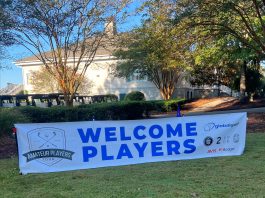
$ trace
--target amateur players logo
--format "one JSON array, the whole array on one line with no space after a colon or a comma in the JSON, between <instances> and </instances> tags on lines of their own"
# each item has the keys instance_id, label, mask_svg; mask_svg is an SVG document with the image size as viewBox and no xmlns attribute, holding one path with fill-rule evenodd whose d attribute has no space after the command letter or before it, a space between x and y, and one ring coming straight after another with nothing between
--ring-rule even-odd
<instances>
[{"instance_id":1,"label":"amateur players logo","mask_svg":"<svg viewBox=\"0 0 265 198\"><path fill-rule=\"evenodd\" d=\"M35 160L46 165L51 166L55 164L64 159L72 160L72 156L74 152L66 150L66 144L65 133L63 130L55 128L47 127L44 128L39 128L28 132L27 136L29 145L30 152L24 154L22 155L26 157L28 163L29 161Z\"/></svg>"}]
</instances>

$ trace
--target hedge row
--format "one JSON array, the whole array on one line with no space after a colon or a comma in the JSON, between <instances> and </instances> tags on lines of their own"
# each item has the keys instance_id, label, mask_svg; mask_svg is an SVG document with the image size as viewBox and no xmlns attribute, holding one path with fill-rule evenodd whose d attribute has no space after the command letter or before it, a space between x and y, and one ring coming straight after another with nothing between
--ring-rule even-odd
<instances>
[{"instance_id":1,"label":"hedge row","mask_svg":"<svg viewBox=\"0 0 265 198\"><path fill-rule=\"evenodd\" d=\"M15 123L26 123L31 122L31 119L22 114L22 113L15 108L0 108L0 137L5 134L10 134L11 132L11 130Z\"/></svg>"},{"instance_id":2,"label":"hedge row","mask_svg":"<svg viewBox=\"0 0 265 198\"><path fill-rule=\"evenodd\" d=\"M96 120L126 120L141 119L149 116L151 112L165 112L177 110L178 104L183 104L184 100L180 99L174 99L176 100L164 101L127 101L108 103L93 104L87 105L83 105L76 107L71 108L65 107L53 107L49 108L29 107L19 107L7 109L0 109L0 127L1 125L0 135L10 132L12 127L13 127L14 123L22 123L29 122L36 123L59 122L81 121Z\"/></svg>"},{"instance_id":3,"label":"hedge row","mask_svg":"<svg viewBox=\"0 0 265 198\"><path fill-rule=\"evenodd\" d=\"M119 120L134 119L138 119L143 118L144 110L144 104L139 102L117 102L113 103L106 103L96 104L84 105L77 107L70 108L66 107L53 107L49 108L27 107L20 107L16 109L27 117L30 117L33 123L59 122L80 121L91 120L95 119L96 120Z\"/></svg>"},{"instance_id":4,"label":"hedge row","mask_svg":"<svg viewBox=\"0 0 265 198\"><path fill-rule=\"evenodd\" d=\"M146 101L147 105L146 104L146 108L150 108L149 111L164 112L168 112L177 111L178 107L179 105L179 107L183 106L186 101L185 99L173 99L166 101L162 100Z\"/></svg>"}]
</instances>

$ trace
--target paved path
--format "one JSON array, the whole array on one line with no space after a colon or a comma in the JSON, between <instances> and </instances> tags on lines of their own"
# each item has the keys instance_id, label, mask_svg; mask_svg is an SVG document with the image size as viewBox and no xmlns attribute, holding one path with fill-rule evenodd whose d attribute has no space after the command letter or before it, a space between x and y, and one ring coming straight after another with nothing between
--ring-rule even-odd
<instances>
[{"instance_id":1,"label":"paved path","mask_svg":"<svg viewBox=\"0 0 265 198\"><path fill-rule=\"evenodd\" d=\"M227 97L225 98L221 98L215 101L205 104L200 107L192 109L190 112L184 114L184 116L202 115L221 114L232 113L241 112L254 113L258 113L265 112L265 107L255 108L242 109L230 110L217 111L213 111L216 106L220 104L234 100L235 99L231 97ZM177 115L171 114L164 114L160 115L153 115L152 117L156 118L169 117L174 117Z\"/></svg>"},{"instance_id":2,"label":"paved path","mask_svg":"<svg viewBox=\"0 0 265 198\"><path fill-rule=\"evenodd\" d=\"M204 112L211 111L217 106L223 103L224 103L235 100L235 98L231 97L221 97L223 98L218 98L217 100L207 103L199 107L193 109L189 112Z\"/></svg>"}]
</instances>

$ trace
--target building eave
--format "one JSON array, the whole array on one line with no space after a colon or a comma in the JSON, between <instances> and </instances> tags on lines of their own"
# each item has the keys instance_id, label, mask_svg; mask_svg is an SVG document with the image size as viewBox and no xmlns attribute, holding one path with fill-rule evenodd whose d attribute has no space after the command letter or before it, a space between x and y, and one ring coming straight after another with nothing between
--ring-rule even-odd
<instances>
[{"instance_id":1,"label":"building eave","mask_svg":"<svg viewBox=\"0 0 265 198\"><path fill-rule=\"evenodd\" d=\"M16 66L20 67L35 66L39 66L43 65L43 62L38 60L33 60L35 61L17 61L13 62ZM118 60L117 57L110 55L98 55L94 57L93 62L109 61L114 60ZM90 60L92 60L88 58L90 57L85 57L81 59L81 62L86 62ZM70 63L74 63L74 59L73 57L70 57L67 62ZM77 56L75 59L77 60L78 58Z\"/></svg>"}]
</instances>

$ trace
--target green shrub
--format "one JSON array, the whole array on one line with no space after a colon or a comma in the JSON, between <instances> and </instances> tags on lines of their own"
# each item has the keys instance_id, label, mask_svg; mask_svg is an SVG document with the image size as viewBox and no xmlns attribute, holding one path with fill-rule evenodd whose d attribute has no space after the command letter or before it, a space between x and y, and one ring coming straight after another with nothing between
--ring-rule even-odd
<instances>
[{"instance_id":1,"label":"green shrub","mask_svg":"<svg viewBox=\"0 0 265 198\"><path fill-rule=\"evenodd\" d=\"M180 108L184 103L185 101L185 99L171 99L173 100L164 101L163 109L167 112L176 111L177 111L178 106L178 104Z\"/></svg>"},{"instance_id":2,"label":"green shrub","mask_svg":"<svg viewBox=\"0 0 265 198\"><path fill-rule=\"evenodd\" d=\"M101 103L86 105L82 105L78 107L68 108L70 107L53 107L49 108L31 107L17 107L16 109L22 114L30 118L31 118L31 122L36 123L58 122L79 121L86 121L95 119L98 120L120 120L135 119L139 119L143 118L143 115L145 111L145 107L144 103L138 102L129 102L123 101L125 102Z\"/></svg>"},{"instance_id":3,"label":"green shrub","mask_svg":"<svg viewBox=\"0 0 265 198\"><path fill-rule=\"evenodd\" d=\"M166 101L161 100L157 101L127 101L107 103L100 103L85 105L80 106L71 108L62 106L46 108L34 107L27 106L25 107L19 107L7 109L1 109L0 114L1 118L0 121L2 133L10 131L14 123L28 122L37 123L60 122L82 121L97 120L131 120L144 118L149 116L151 112L164 112L173 111L177 110L177 105L182 103L185 101L182 99L176 99L172 100Z\"/></svg>"},{"instance_id":4,"label":"green shrub","mask_svg":"<svg viewBox=\"0 0 265 198\"><path fill-rule=\"evenodd\" d=\"M178 111L177 110L179 104L180 108L185 102L185 99L175 98L177 99L167 100L168 101L160 100L146 101L147 104L146 107L149 111L164 112Z\"/></svg>"},{"instance_id":5,"label":"green shrub","mask_svg":"<svg viewBox=\"0 0 265 198\"><path fill-rule=\"evenodd\" d=\"M145 97L143 93L139 91L133 91L131 92L126 95L124 100L127 101L145 101Z\"/></svg>"},{"instance_id":6,"label":"green shrub","mask_svg":"<svg viewBox=\"0 0 265 198\"><path fill-rule=\"evenodd\" d=\"M75 106L74 108L58 106L58 107L45 108L35 107L26 106L24 107L19 107L16 109L26 116L31 118L31 121L34 123L40 123L55 122L59 122L78 121L79 120L77 108Z\"/></svg>"},{"instance_id":7,"label":"green shrub","mask_svg":"<svg viewBox=\"0 0 265 198\"><path fill-rule=\"evenodd\" d=\"M143 118L143 114L145 111L144 104L140 102L134 101L121 101L123 102L103 103L99 104L83 105L78 107L79 109L83 109L83 113L85 112L89 112L90 116L89 116L91 120L93 118L93 115L96 120L119 120L134 119L138 119Z\"/></svg>"},{"instance_id":8,"label":"green shrub","mask_svg":"<svg viewBox=\"0 0 265 198\"><path fill-rule=\"evenodd\" d=\"M10 135L14 126L14 124L19 123L25 123L30 122L32 121L20 112L14 108L1 108L0 111L0 136L6 135Z\"/></svg>"}]
</instances>

